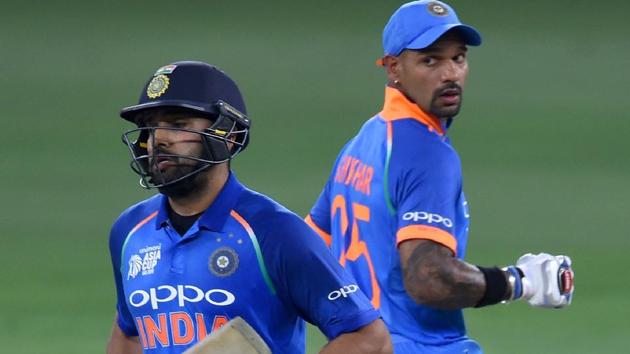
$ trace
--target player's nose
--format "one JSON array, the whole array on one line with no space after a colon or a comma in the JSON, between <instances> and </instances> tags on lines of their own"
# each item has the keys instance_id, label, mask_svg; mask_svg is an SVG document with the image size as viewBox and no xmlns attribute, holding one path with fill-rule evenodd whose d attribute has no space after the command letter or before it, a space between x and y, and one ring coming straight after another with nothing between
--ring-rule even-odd
<instances>
[{"instance_id":1,"label":"player's nose","mask_svg":"<svg viewBox=\"0 0 630 354\"><path fill-rule=\"evenodd\" d=\"M465 69L459 64L453 61L448 61L444 66L441 74L441 78L442 82L456 82L460 81L465 73Z\"/></svg>"},{"instance_id":2,"label":"player's nose","mask_svg":"<svg viewBox=\"0 0 630 354\"><path fill-rule=\"evenodd\" d=\"M172 138L172 132L167 129L156 127L151 130L147 144L147 149L150 154L154 148L167 147L171 144Z\"/></svg>"}]
</instances>

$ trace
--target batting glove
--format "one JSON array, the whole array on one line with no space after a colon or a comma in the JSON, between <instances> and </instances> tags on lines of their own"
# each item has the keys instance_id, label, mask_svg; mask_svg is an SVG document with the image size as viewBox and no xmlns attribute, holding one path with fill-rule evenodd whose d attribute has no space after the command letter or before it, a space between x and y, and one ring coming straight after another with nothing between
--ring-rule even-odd
<instances>
[{"instance_id":1,"label":"batting glove","mask_svg":"<svg viewBox=\"0 0 630 354\"><path fill-rule=\"evenodd\" d=\"M535 255L529 253L520 257L515 265L522 273L523 277L516 277L515 285L514 289L520 289L520 294L514 294L513 299L522 298L528 301L530 305L535 307L556 308L561 308L567 306L571 303L572 297L574 290L574 273L571 267L571 259L567 256L560 255L556 256L545 253L540 253ZM512 266L510 270L516 268Z\"/></svg>"}]
</instances>

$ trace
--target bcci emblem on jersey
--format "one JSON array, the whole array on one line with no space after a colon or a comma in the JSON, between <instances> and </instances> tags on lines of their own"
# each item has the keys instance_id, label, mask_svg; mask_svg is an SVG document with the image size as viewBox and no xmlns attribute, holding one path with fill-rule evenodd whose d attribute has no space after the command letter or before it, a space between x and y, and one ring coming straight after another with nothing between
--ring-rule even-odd
<instances>
[{"instance_id":1,"label":"bcci emblem on jersey","mask_svg":"<svg viewBox=\"0 0 630 354\"><path fill-rule=\"evenodd\" d=\"M209 258L208 263L208 267L211 272L215 275L221 277L225 277L231 275L235 272L238 267L239 260L238 255L235 250L229 247L221 247L213 252Z\"/></svg>"},{"instance_id":2,"label":"bcci emblem on jersey","mask_svg":"<svg viewBox=\"0 0 630 354\"><path fill-rule=\"evenodd\" d=\"M161 258L161 244L157 245L144 247L139 250L138 254L134 254L130 257L129 262L129 270L127 279L134 278L139 274L143 275L154 274L154 269Z\"/></svg>"}]
</instances>

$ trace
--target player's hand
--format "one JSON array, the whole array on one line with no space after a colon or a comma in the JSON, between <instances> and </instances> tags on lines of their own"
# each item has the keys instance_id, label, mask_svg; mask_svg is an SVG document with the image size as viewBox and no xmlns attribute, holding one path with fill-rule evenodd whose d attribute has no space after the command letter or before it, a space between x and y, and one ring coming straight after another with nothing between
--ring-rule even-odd
<instances>
[{"instance_id":1,"label":"player's hand","mask_svg":"<svg viewBox=\"0 0 630 354\"><path fill-rule=\"evenodd\" d=\"M567 306L571 303L572 297L574 290L574 273L571 267L571 259L567 256L560 255L556 256L545 253L540 253L536 255L528 253L519 258L516 265L523 272L522 285L522 294L521 298L527 300L530 305L536 307L559 308Z\"/></svg>"}]
</instances>

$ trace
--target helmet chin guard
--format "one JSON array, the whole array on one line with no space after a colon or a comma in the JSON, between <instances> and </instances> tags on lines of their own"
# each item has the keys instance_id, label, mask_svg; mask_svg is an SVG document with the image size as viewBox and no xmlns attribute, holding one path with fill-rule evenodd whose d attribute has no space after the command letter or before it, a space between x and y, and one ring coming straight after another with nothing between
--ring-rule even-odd
<instances>
[{"instance_id":1,"label":"helmet chin guard","mask_svg":"<svg viewBox=\"0 0 630 354\"><path fill-rule=\"evenodd\" d=\"M212 108L218 113L216 120L210 127L201 131L171 127L139 127L125 132L122 136L123 143L128 146L132 158L130 165L133 171L140 176L140 185L147 189L167 187L192 177L214 165L229 161L246 148L249 142L249 130L251 122L246 115L222 100L218 100ZM173 154L163 152L157 149L150 156L147 149L149 139L155 139L155 133L158 129L163 130L176 131L199 134L201 150L198 156ZM168 177L157 165L164 160L176 161L176 166L179 170L177 175ZM156 146L154 140L151 146Z\"/></svg>"}]
</instances>

